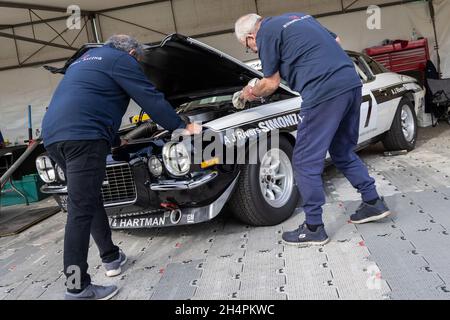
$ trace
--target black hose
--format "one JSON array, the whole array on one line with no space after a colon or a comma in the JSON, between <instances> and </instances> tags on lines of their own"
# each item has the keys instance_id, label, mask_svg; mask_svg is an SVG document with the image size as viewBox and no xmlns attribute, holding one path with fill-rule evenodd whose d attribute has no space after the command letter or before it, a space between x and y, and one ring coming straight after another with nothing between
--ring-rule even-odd
<instances>
[{"instance_id":1,"label":"black hose","mask_svg":"<svg viewBox=\"0 0 450 320\"><path fill-rule=\"evenodd\" d=\"M145 122L133 130L129 132L125 135L122 138L126 140L132 140L141 138L145 137L149 137L157 130L157 126L154 122L148 121L150 122Z\"/></svg>"}]
</instances>

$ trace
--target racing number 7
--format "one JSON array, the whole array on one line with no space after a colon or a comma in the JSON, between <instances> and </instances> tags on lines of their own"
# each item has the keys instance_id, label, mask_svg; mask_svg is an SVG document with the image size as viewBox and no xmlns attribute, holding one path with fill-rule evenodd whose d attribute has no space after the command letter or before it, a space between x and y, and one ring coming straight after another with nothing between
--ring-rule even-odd
<instances>
[{"instance_id":1,"label":"racing number 7","mask_svg":"<svg viewBox=\"0 0 450 320\"><path fill-rule=\"evenodd\" d=\"M368 109L367 115L365 123L364 128L367 128L369 125L371 115L372 111L372 108L373 104L372 99L369 98L368 101L369 104Z\"/></svg>"}]
</instances>

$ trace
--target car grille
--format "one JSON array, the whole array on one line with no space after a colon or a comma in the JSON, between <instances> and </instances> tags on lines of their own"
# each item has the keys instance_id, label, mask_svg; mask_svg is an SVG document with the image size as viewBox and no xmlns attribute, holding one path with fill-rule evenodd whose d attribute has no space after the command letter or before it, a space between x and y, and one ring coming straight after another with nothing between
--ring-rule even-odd
<instances>
[{"instance_id":1,"label":"car grille","mask_svg":"<svg viewBox=\"0 0 450 320\"><path fill-rule=\"evenodd\" d=\"M106 176L102 188L102 194L104 206L109 206L122 204L133 203L136 199L136 188L132 171L128 163L121 163L123 164L118 164L107 166L106 171Z\"/></svg>"}]
</instances>

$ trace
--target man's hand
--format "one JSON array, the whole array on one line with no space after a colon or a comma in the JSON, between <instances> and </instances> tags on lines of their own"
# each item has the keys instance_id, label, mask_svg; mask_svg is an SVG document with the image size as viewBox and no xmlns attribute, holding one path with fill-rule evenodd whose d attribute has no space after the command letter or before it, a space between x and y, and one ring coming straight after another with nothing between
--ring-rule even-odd
<instances>
[{"instance_id":1,"label":"man's hand","mask_svg":"<svg viewBox=\"0 0 450 320\"><path fill-rule=\"evenodd\" d=\"M202 127L200 124L194 123L188 123L186 127L183 133L183 134L187 135L191 135L200 134L202 131Z\"/></svg>"},{"instance_id":2,"label":"man's hand","mask_svg":"<svg viewBox=\"0 0 450 320\"><path fill-rule=\"evenodd\" d=\"M279 72L276 72L275 74L269 77L264 78L254 83L250 83L245 87L244 87L242 91L241 98L245 101L254 101L260 99L262 97L266 97L274 93L280 85L281 79Z\"/></svg>"},{"instance_id":3,"label":"man's hand","mask_svg":"<svg viewBox=\"0 0 450 320\"><path fill-rule=\"evenodd\" d=\"M120 152L121 148L124 146L128 145L128 140L127 140L120 138L120 145L115 146L111 148L111 150L113 154L118 154L116 153Z\"/></svg>"},{"instance_id":4,"label":"man's hand","mask_svg":"<svg viewBox=\"0 0 450 320\"><path fill-rule=\"evenodd\" d=\"M244 87L240 96L240 99L244 101L254 101L260 99L260 98L254 95L252 91L253 91L253 87L249 85L245 86L247 87Z\"/></svg>"}]
</instances>

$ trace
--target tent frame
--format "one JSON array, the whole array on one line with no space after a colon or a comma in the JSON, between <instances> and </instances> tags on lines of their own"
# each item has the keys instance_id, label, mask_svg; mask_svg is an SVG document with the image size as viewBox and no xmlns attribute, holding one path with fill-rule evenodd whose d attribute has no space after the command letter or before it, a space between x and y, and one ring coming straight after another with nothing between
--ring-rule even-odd
<instances>
[{"instance_id":1,"label":"tent frame","mask_svg":"<svg viewBox=\"0 0 450 320\"><path fill-rule=\"evenodd\" d=\"M69 29L67 28L59 32L49 23L68 19L67 8L29 3L19 3L8 1L0 1L0 7L28 10L30 20L11 25L0 25L0 37L13 39L18 63L10 66L0 67L0 71L24 67L28 67L67 60L72 54L64 58L32 62L27 62L43 49L48 46L74 52L78 49L72 46L83 30L86 30L88 42L100 42L104 41L101 29L101 19L111 19L123 23L129 24L139 28L165 36L167 34L153 28L135 23L131 21L111 16L110 12L118 11L133 8L153 5L159 3L170 2L171 12L174 30L178 32L173 4L173 0L155 0L151 1L144 1L139 3L108 8L100 10L92 11L81 10L81 19L84 21L83 26L74 39L70 44L64 37L64 33ZM354 0L345 7L344 0L339 0L342 8L338 11L327 12L315 15L316 18L344 14L353 12L366 11L367 7L358 7L356 6L360 0ZM56 33L55 37L48 41L41 40L36 36L35 26L39 24L45 24ZM18 45L18 41L40 44L42 46L21 61L20 54ZM233 28L205 33L188 35L193 38L199 38L220 35L234 32ZM33 37L26 37L17 35L15 31L19 27L32 27ZM36 12L37 11L58 12L63 13L66 15L44 19L39 16ZM402 0L379 4L379 7L386 7L400 5L413 2L421 1L423 0ZM258 0L254 0L255 12L259 12ZM58 44L53 42L60 37L65 44ZM437 37L434 49L438 50ZM432 0L427 0L432 8ZM432 13L432 20L434 26L434 16ZM4 32L11 29L12 33Z\"/></svg>"}]
</instances>

